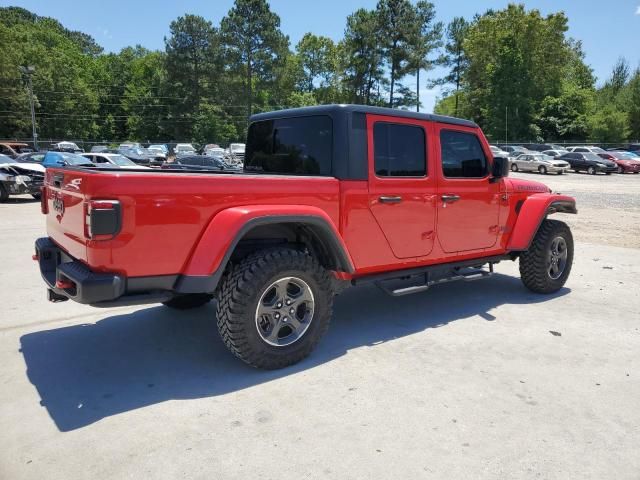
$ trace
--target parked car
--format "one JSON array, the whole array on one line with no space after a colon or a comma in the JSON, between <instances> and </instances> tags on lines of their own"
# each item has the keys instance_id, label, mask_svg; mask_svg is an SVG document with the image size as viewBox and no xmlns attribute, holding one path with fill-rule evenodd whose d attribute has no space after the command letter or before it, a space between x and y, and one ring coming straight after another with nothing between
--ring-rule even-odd
<instances>
[{"instance_id":1,"label":"parked car","mask_svg":"<svg viewBox=\"0 0 640 480\"><path fill-rule=\"evenodd\" d=\"M0 154L0 202L4 202L12 195L31 194L36 200L40 198L41 188L44 182L45 168L41 165L35 163L23 162L17 159L13 159L7 155Z\"/></svg>"},{"instance_id":2,"label":"parked car","mask_svg":"<svg viewBox=\"0 0 640 480\"><path fill-rule=\"evenodd\" d=\"M509 156L514 158L521 154L526 153L536 153L529 150L524 147L516 145L497 145L503 150L509 153Z\"/></svg>"},{"instance_id":3,"label":"parked car","mask_svg":"<svg viewBox=\"0 0 640 480\"><path fill-rule=\"evenodd\" d=\"M223 160L225 159L225 151L223 148L217 147L212 147L204 150L204 155L214 157Z\"/></svg>"},{"instance_id":4,"label":"parked car","mask_svg":"<svg viewBox=\"0 0 640 480\"><path fill-rule=\"evenodd\" d=\"M550 156L539 153L529 154L525 153L518 156L514 159L511 160L511 170L515 172L520 171L536 171L542 174L553 173L562 174L569 170L569 163L563 160L557 160Z\"/></svg>"},{"instance_id":5,"label":"parked car","mask_svg":"<svg viewBox=\"0 0 640 480\"><path fill-rule=\"evenodd\" d=\"M37 152L24 153L15 158L18 162L29 163L33 163L42 164L47 151L40 151Z\"/></svg>"},{"instance_id":6,"label":"parked car","mask_svg":"<svg viewBox=\"0 0 640 480\"><path fill-rule=\"evenodd\" d=\"M72 153L82 153L83 151L76 143L67 141L63 141L61 142L55 143L51 145L50 150L53 151Z\"/></svg>"},{"instance_id":7,"label":"parked car","mask_svg":"<svg viewBox=\"0 0 640 480\"><path fill-rule=\"evenodd\" d=\"M108 153L86 153L82 155L96 165L100 166L129 169L148 169L149 167L140 165L120 154Z\"/></svg>"},{"instance_id":8,"label":"parked car","mask_svg":"<svg viewBox=\"0 0 640 480\"><path fill-rule=\"evenodd\" d=\"M245 153L245 144L241 143L231 143L226 151L227 155L227 159L228 163L232 164L241 165L244 163Z\"/></svg>"},{"instance_id":9,"label":"parked car","mask_svg":"<svg viewBox=\"0 0 640 480\"><path fill-rule=\"evenodd\" d=\"M621 174L626 173L632 173L636 174L640 173L640 159L629 152L619 151L613 151L609 152L597 154L602 158L612 161L617 165L617 172Z\"/></svg>"},{"instance_id":10,"label":"parked car","mask_svg":"<svg viewBox=\"0 0 640 480\"><path fill-rule=\"evenodd\" d=\"M15 142L2 142L0 145L0 154L8 156L11 158L17 158L18 155L25 153L33 152L33 149L29 145L25 143Z\"/></svg>"},{"instance_id":11,"label":"parked car","mask_svg":"<svg viewBox=\"0 0 640 480\"><path fill-rule=\"evenodd\" d=\"M196 149L190 144L182 143L178 143L174 149L174 154L175 152L176 157L196 155L197 153Z\"/></svg>"},{"instance_id":12,"label":"parked car","mask_svg":"<svg viewBox=\"0 0 640 480\"><path fill-rule=\"evenodd\" d=\"M494 157L497 156L509 158L510 156L509 152L505 151L498 147L493 145L490 145L490 149Z\"/></svg>"},{"instance_id":13,"label":"parked car","mask_svg":"<svg viewBox=\"0 0 640 480\"><path fill-rule=\"evenodd\" d=\"M167 145L165 144L153 144L148 147L148 149L159 149L166 155L164 156L168 155L169 151L169 149Z\"/></svg>"},{"instance_id":14,"label":"parked car","mask_svg":"<svg viewBox=\"0 0 640 480\"><path fill-rule=\"evenodd\" d=\"M97 146L92 146L90 150L91 153L103 153L108 152L111 150L108 146L100 145L95 145Z\"/></svg>"},{"instance_id":15,"label":"parked car","mask_svg":"<svg viewBox=\"0 0 640 480\"><path fill-rule=\"evenodd\" d=\"M532 143L527 144L522 144L523 147L528 149L532 151L541 152L548 150L564 150L564 147L556 144L548 144Z\"/></svg>"},{"instance_id":16,"label":"parked car","mask_svg":"<svg viewBox=\"0 0 640 480\"><path fill-rule=\"evenodd\" d=\"M225 345L239 358L254 367L272 369L294 365L312 352L329 326L334 295L343 288L372 282L394 297L428 290L437 284L463 279L490 278L494 263L519 259L520 276L526 288L539 294L559 292L570 275L574 252L573 238L567 224L547 217L561 213L577 213L573 197L554 193L542 183L508 177L508 161L502 157L492 158L484 134L473 121L363 105L330 105L258 114L250 118L244 171L240 174L203 175L160 169L126 176L112 170L54 169L46 178L44 211L48 235L35 241L35 255L50 302L70 300L99 307L159 303L175 309L198 308L217 298L217 325ZM437 135L440 148L426 151L427 131ZM501 296L522 296L516 287L502 287ZM464 302L464 295L457 292L454 302Z\"/></svg>"},{"instance_id":17,"label":"parked car","mask_svg":"<svg viewBox=\"0 0 640 480\"><path fill-rule=\"evenodd\" d=\"M165 162L166 158L163 154L151 152L139 147L132 148L119 148L117 152L140 165L153 166L160 166Z\"/></svg>"},{"instance_id":18,"label":"parked car","mask_svg":"<svg viewBox=\"0 0 640 480\"><path fill-rule=\"evenodd\" d=\"M594 146L574 146L570 147L566 147L569 152L584 153L592 153L596 154L603 153L606 151L600 147Z\"/></svg>"},{"instance_id":19,"label":"parked car","mask_svg":"<svg viewBox=\"0 0 640 480\"><path fill-rule=\"evenodd\" d=\"M569 150L561 149L549 149L551 150L546 150L542 152L543 154L556 158L569 152L567 151Z\"/></svg>"},{"instance_id":20,"label":"parked car","mask_svg":"<svg viewBox=\"0 0 640 480\"><path fill-rule=\"evenodd\" d=\"M167 156L166 152L162 149L158 147L155 146L151 146L145 149L144 149L146 153L154 158L155 163L163 163L167 160Z\"/></svg>"},{"instance_id":21,"label":"parked car","mask_svg":"<svg viewBox=\"0 0 640 480\"><path fill-rule=\"evenodd\" d=\"M163 164L161 168L166 169L202 170L213 171L241 171L237 168L226 163L221 159L213 156L194 155L190 156L177 157L174 162Z\"/></svg>"},{"instance_id":22,"label":"parked car","mask_svg":"<svg viewBox=\"0 0 640 480\"><path fill-rule=\"evenodd\" d=\"M559 160L566 160L570 165L571 169L576 172L585 171L595 176L599 171L608 175L617 171L617 167L615 163L600 157L595 153L587 153L569 152L556 158Z\"/></svg>"},{"instance_id":23,"label":"parked car","mask_svg":"<svg viewBox=\"0 0 640 480\"><path fill-rule=\"evenodd\" d=\"M96 166L89 160L81 155L66 152L52 151L48 151L45 155L42 165L47 168L52 167L70 166L77 167L87 167L92 168Z\"/></svg>"},{"instance_id":24,"label":"parked car","mask_svg":"<svg viewBox=\"0 0 640 480\"><path fill-rule=\"evenodd\" d=\"M124 142L119 145L118 149L129 149L134 148L132 149L142 148L141 144L137 142Z\"/></svg>"}]
</instances>

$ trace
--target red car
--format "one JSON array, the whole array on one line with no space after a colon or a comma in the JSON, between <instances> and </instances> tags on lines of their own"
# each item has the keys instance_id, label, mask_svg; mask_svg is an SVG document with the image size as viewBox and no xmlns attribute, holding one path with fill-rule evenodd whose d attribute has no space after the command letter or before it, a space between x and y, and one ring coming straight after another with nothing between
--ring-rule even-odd
<instances>
[{"instance_id":1,"label":"red car","mask_svg":"<svg viewBox=\"0 0 640 480\"><path fill-rule=\"evenodd\" d=\"M597 154L602 158L615 162L617 166L617 173L632 173L636 174L640 173L640 160L638 160L636 156L628 152L622 151L611 151Z\"/></svg>"},{"instance_id":2,"label":"red car","mask_svg":"<svg viewBox=\"0 0 640 480\"><path fill-rule=\"evenodd\" d=\"M101 307L159 302L176 309L195 308L217 298L217 325L224 342L234 354L252 366L274 369L295 363L309 354L329 326L334 294L347 286L375 282L383 291L396 296L420 292L442 282L490 277L496 262L519 260L523 285L538 293L555 293L565 284L571 269L574 250L570 227L547 216L558 213L577 213L573 197L553 193L542 183L508 178L508 158L494 157L482 132L473 121L366 106L320 106L253 115L248 133L244 172L86 169L70 167L48 169L41 202L49 236L37 240L35 254L51 301L72 300Z\"/></svg>"}]
</instances>

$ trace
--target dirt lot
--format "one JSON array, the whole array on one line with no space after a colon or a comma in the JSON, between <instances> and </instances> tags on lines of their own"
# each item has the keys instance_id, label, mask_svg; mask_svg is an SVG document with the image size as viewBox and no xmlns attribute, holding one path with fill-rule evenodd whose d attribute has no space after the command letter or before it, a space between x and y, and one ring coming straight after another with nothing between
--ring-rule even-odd
<instances>
[{"instance_id":1,"label":"dirt lot","mask_svg":"<svg viewBox=\"0 0 640 480\"><path fill-rule=\"evenodd\" d=\"M501 263L494 278L478 282L443 285L421 294L391 299L373 287L350 289L337 298L333 326L313 356L295 367L275 372L256 371L244 366L225 350L215 331L213 305L181 315L160 306L119 308L105 311L70 303L47 304L41 279L30 257L34 239L44 234L38 203L20 198L0 206L0 304L0 479L109 479L132 478L272 479L469 478L498 479L639 479L640 465L640 176L517 175L545 182L555 190L577 196L579 216L562 216L571 223L577 243L574 271L565 288L554 296L537 296L524 289L517 275L517 264Z\"/></svg>"}]
</instances>

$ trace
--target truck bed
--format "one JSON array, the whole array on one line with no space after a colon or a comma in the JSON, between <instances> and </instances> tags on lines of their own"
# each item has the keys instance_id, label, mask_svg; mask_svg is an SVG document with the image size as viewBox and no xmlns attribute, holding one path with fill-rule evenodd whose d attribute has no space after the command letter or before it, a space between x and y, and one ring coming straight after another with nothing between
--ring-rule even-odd
<instances>
[{"instance_id":1,"label":"truck bed","mask_svg":"<svg viewBox=\"0 0 640 480\"><path fill-rule=\"evenodd\" d=\"M173 275L181 273L192 251L212 218L222 209L246 205L272 205L289 204L310 205L322 209L338 226L339 222L339 181L331 177L264 175L252 173L202 172L179 170L141 170L85 169L67 168L48 168L45 181L46 193L43 199L43 207L47 212L47 229L52 240L73 257L90 266L94 271L114 272L130 277L161 275ZM112 240L91 240L84 234L87 203L93 200L116 200L120 202L122 223L120 233Z\"/></svg>"}]
</instances>

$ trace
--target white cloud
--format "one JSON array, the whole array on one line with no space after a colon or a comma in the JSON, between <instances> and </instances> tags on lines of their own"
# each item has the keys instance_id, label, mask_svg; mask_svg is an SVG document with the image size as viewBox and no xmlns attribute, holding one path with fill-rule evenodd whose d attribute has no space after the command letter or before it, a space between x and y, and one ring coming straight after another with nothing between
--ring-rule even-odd
<instances>
[{"instance_id":1,"label":"white cloud","mask_svg":"<svg viewBox=\"0 0 640 480\"><path fill-rule=\"evenodd\" d=\"M636 10L636 15L640 15L640 6L638 6Z\"/></svg>"}]
</instances>

